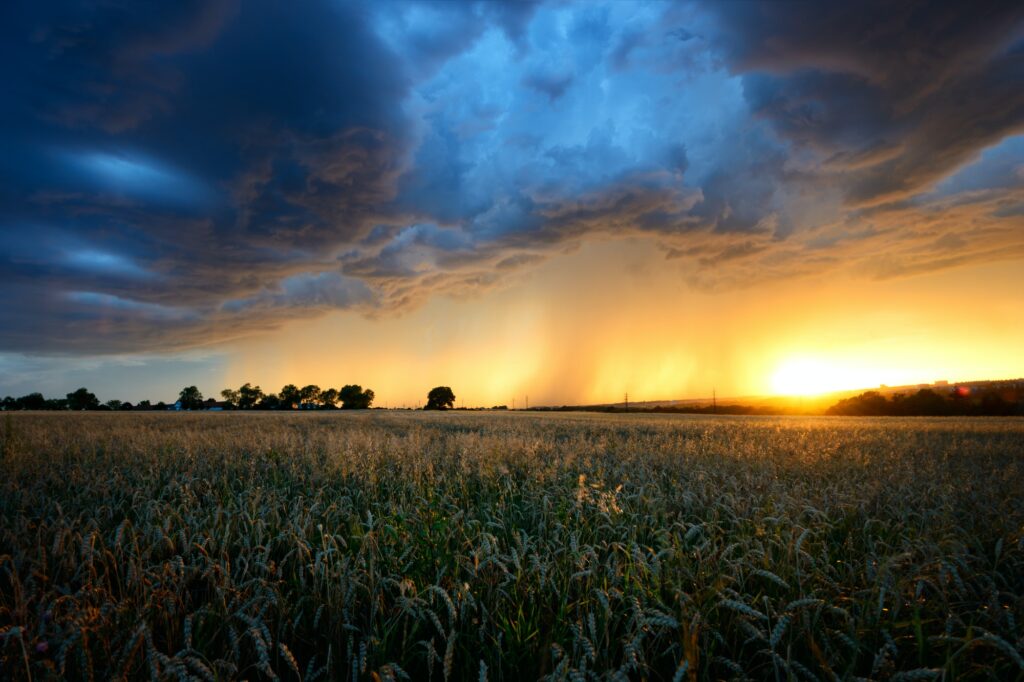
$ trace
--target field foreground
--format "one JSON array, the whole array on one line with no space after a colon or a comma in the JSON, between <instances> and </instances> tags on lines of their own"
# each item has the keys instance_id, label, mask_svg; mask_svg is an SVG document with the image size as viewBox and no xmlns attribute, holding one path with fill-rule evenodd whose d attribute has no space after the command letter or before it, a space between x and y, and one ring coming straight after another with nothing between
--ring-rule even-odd
<instances>
[{"instance_id":1,"label":"field foreground","mask_svg":"<svg viewBox=\"0 0 1024 682\"><path fill-rule=\"evenodd\" d=\"M0 679L392 679L648 679L653 680L1024 679L1024 420L762 418L372 412L359 414L6 414L0 424Z\"/></svg>"}]
</instances>

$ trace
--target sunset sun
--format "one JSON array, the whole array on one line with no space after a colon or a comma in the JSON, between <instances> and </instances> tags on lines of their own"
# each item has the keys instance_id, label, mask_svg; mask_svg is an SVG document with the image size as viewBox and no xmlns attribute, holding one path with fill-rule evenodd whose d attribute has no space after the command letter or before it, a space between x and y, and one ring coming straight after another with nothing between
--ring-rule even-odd
<instances>
[{"instance_id":1,"label":"sunset sun","mask_svg":"<svg viewBox=\"0 0 1024 682\"><path fill-rule=\"evenodd\" d=\"M796 357L784 361L777 369L772 377L772 388L774 393L787 396L809 396L858 387L858 374L846 368L814 358Z\"/></svg>"}]
</instances>

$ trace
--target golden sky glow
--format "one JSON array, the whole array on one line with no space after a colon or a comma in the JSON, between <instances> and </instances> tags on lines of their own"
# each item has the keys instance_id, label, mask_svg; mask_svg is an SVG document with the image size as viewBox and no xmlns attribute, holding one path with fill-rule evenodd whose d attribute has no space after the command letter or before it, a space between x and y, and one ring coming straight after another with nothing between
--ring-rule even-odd
<instances>
[{"instance_id":1,"label":"golden sky glow","mask_svg":"<svg viewBox=\"0 0 1024 682\"><path fill-rule=\"evenodd\" d=\"M953 269L904 279L869 281L848 274L784 280L761 286L715 293L700 293L685 285L678 270L644 240L613 240L593 244L554 259L504 289L461 300L440 297L399 318L371 319L339 314L293 324L279 332L242 344L222 376L227 386L250 380L275 391L286 382L336 385L353 381L374 389L382 406L420 405L429 387L448 383L465 405L521 404L528 394L532 404L571 404L619 401L627 390L634 401L709 396L714 388L720 396L807 394L843 389L1024 375L1024 320L1015 293L1024 282L1021 262Z\"/></svg>"}]
</instances>

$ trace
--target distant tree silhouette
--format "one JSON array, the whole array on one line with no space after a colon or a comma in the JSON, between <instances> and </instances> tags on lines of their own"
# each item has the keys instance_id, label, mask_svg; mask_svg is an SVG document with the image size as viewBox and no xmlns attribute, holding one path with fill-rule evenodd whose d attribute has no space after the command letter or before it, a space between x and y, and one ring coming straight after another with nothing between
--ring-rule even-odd
<instances>
[{"instance_id":1,"label":"distant tree silhouette","mask_svg":"<svg viewBox=\"0 0 1024 682\"><path fill-rule=\"evenodd\" d=\"M112 410L116 411L121 409L123 404L122 400L113 399L108 401L104 404Z\"/></svg>"},{"instance_id":2,"label":"distant tree silhouette","mask_svg":"<svg viewBox=\"0 0 1024 682\"><path fill-rule=\"evenodd\" d=\"M911 416L938 416L952 414L953 402L944 398L930 389L922 389L917 392L908 396L898 395L893 397L891 409L887 414Z\"/></svg>"},{"instance_id":3,"label":"distant tree silhouette","mask_svg":"<svg viewBox=\"0 0 1024 682\"><path fill-rule=\"evenodd\" d=\"M315 405L319 401L321 393L320 387L316 385L306 385L300 391L300 400L303 405Z\"/></svg>"},{"instance_id":4,"label":"distant tree silhouette","mask_svg":"<svg viewBox=\"0 0 1024 682\"><path fill-rule=\"evenodd\" d=\"M68 409L77 411L84 410L94 410L98 408L100 404L96 396L85 388L83 387L73 392L66 394Z\"/></svg>"},{"instance_id":5,"label":"distant tree silhouette","mask_svg":"<svg viewBox=\"0 0 1024 682\"><path fill-rule=\"evenodd\" d=\"M302 400L301 392L297 386L293 384L284 385L278 395L280 403L280 407L284 409L294 409L298 407Z\"/></svg>"},{"instance_id":6,"label":"distant tree silhouette","mask_svg":"<svg viewBox=\"0 0 1024 682\"><path fill-rule=\"evenodd\" d=\"M238 389L238 400L237 404L240 409L252 409L256 407L265 396L259 386L253 386L249 383L246 383Z\"/></svg>"},{"instance_id":7,"label":"distant tree silhouette","mask_svg":"<svg viewBox=\"0 0 1024 682\"><path fill-rule=\"evenodd\" d=\"M228 388L222 390L220 394L224 401L231 407L238 407L240 396L239 391Z\"/></svg>"},{"instance_id":8,"label":"distant tree silhouette","mask_svg":"<svg viewBox=\"0 0 1024 682\"><path fill-rule=\"evenodd\" d=\"M266 394L262 396L258 405L258 409L280 409L283 405L278 395L273 393L269 394ZM290 403L285 409L291 409Z\"/></svg>"},{"instance_id":9,"label":"distant tree silhouette","mask_svg":"<svg viewBox=\"0 0 1024 682\"><path fill-rule=\"evenodd\" d=\"M841 400L827 410L827 414L853 416L880 416L888 414L889 407L887 399L876 391L870 391L860 395Z\"/></svg>"},{"instance_id":10,"label":"distant tree silhouette","mask_svg":"<svg viewBox=\"0 0 1024 682\"><path fill-rule=\"evenodd\" d=\"M827 414L857 416L975 416L987 415L996 416L1024 415L1024 398L1018 388L1012 387L1001 389L997 387L971 389L957 386L946 396L930 389L922 389L910 395L897 394L888 399L874 391L841 400L827 410Z\"/></svg>"},{"instance_id":11,"label":"distant tree silhouette","mask_svg":"<svg viewBox=\"0 0 1024 682\"><path fill-rule=\"evenodd\" d=\"M201 409L204 407L203 400L203 396L196 386L187 386L180 391L179 396L179 400L181 404L181 408L186 410Z\"/></svg>"},{"instance_id":12,"label":"distant tree silhouette","mask_svg":"<svg viewBox=\"0 0 1024 682\"><path fill-rule=\"evenodd\" d=\"M997 391L985 391L980 397L978 408L979 413L984 415L1007 416L1024 413L1024 404L1020 403L1015 403L1008 400Z\"/></svg>"},{"instance_id":13,"label":"distant tree silhouette","mask_svg":"<svg viewBox=\"0 0 1024 682\"><path fill-rule=\"evenodd\" d=\"M372 403L375 397L374 391L368 389L364 390L360 385L344 385L338 392L339 399L342 401L342 409L368 409Z\"/></svg>"},{"instance_id":14,"label":"distant tree silhouette","mask_svg":"<svg viewBox=\"0 0 1024 682\"><path fill-rule=\"evenodd\" d=\"M337 389L329 388L322 391L320 395L320 402L322 406L327 409L333 409L335 408L339 398L339 393Z\"/></svg>"},{"instance_id":15,"label":"distant tree silhouette","mask_svg":"<svg viewBox=\"0 0 1024 682\"><path fill-rule=\"evenodd\" d=\"M951 412L954 414L966 414L970 408L970 404L968 398L970 391L966 387L954 386L950 394Z\"/></svg>"},{"instance_id":16,"label":"distant tree silhouette","mask_svg":"<svg viewBox=\"0 0 1024 682\"><path fill-rule=\"evenodd\" d=\"M47 402L42 393L35 392L22 396L16 399L16 409L23 410L44 410L47 406Z\"/></svg>"},{"instance_id":17,"label":"distant tree silhouette","mask_svg":"<svg viewBox=\"0 0 1024 682\"><path fill-rule=\"evenodd\" d=\"M451 409L454 405L455 399L455 395L450 387L446 386L439 386L430 390L427 399L427 403L424 409L431 410L442 410Z\"/></svg>"}]
</instances>

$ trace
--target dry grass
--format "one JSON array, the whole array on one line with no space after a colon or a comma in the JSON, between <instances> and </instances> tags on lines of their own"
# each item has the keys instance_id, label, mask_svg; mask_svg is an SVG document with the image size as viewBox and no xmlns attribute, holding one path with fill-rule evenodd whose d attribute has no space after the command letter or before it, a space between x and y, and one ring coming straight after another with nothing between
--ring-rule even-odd
<instances>
[{"instance_id":1,"label":"dry grass","mask_svg":"<svg viewBox=\"0 0 1024 682\"><path fill-rule=\"evenodd\" d=\"M201 679L649 679L653 680L1024 679L1024 422L1017 420L896 420L566 416L372 413L360 414L14 414L0 419L0 679L196 678Z\"/></svg>"}]
</instances>

